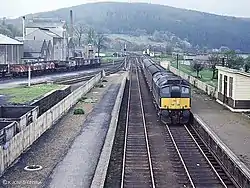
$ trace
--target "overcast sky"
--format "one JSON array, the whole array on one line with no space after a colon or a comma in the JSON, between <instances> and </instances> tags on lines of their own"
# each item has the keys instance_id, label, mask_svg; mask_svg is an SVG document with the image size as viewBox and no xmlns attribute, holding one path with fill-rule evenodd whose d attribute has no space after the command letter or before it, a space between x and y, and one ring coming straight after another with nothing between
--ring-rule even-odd
<instances>
[{"instance_id":1,"label":"overcast sky","mask_svg":"<svg viewBox=\"0 0 250 188\"><path fill-rule=\"evenodd\" d=\"M163 4L176 7L196 10L218 14L223 15L227 15L241 17L250 17L250 0L151 0L151 3L158 4ZM83 4L85 3L105 1L106 0L0 0L0 17L15 17L27 14L51 10ZM122 2L150 2L150 0L115 0ZM113 0L108 0L111 1Z\"/></svg>"}]
</instances>

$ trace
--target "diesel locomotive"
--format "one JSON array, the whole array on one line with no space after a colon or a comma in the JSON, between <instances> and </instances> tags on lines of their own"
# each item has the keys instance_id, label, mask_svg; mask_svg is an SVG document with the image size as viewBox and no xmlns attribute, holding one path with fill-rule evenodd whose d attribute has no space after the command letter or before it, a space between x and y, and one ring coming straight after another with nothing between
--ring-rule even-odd
<instances>
[{"instance_id":1,"label":"diesel locomotive","mask_svg":"<svg viewBox=\"0 0 250 188\"><path fill-rule=\"evenodd\" d=\"M172 72L168 71L148 58L142 60L142 65L143 73L149 88L152 93L154 99L158 114L162 122L169 124L186 124L190 122L191 118L191 111L190 113L191 105L191 87L187 81L173 74Z\"/></svg>"}]
</instances>

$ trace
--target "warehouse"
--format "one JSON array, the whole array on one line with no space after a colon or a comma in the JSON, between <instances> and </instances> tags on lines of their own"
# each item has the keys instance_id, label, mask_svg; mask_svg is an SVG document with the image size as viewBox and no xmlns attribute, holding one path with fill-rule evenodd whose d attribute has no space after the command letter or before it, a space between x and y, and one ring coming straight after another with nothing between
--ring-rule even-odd
<instances>
[{"instance_id":1,"label":"warehouse","mask_svg":"<svg viewBox=\"0 0 250 188\"><path fill-rule=\"evenodd\" d=\"M231 111L238 112L250 111L250 74L238 70L227 68L228 67L215 66L218 70L218 97L217 102L218 102L229 108Z\"/></svg>"},{"instance_id":2,"label":"warehouse","mask_svg":"<svg viewBox=\"0 0 250 188\"><path fill-rule=\"evenodd\" d=\"M21 63L21 59L23 55L23 43L9 37L4 35L0 34L0 64L14 64Z\"/></svg>"}]
</instances>

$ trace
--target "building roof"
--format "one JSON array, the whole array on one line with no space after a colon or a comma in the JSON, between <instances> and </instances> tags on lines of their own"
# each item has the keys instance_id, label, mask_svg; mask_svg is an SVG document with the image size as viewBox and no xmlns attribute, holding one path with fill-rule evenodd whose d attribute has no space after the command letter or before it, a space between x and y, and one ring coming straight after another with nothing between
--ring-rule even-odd
<instances>
[{"instance_id":1,"label":"building roof","mask_svg":"<svg viewBox=\"0 0 250 188\"><path fill-rule=\"evenodd\" d=\"M56 34L62 38L63 38L63 34L64 30L63 28L49 28L50 31Z\"/></svg>"},{"instance_id":2,"label":"building roof","mask_svg":"<svg viewBox=\"0 0 250 188\"><path fill-rule=\"evenodd\" d=\"M16 35L15 40L18 40L19 42L23 42L23 37L17 36Z\"/></svg>"},{"instance_id":3,"label":"building roof","mask_svg":"<svg viewBox=\"0 0 250 188\"><path fill-rule=\"evenodd\" d=\"M34 18L30 20L26 20L25 27L34 28L57 28L64 27L65 25L65 21L57 20L59 19L47 18Z\"/></svg>"},{"instance_id":4,"label":"building roof","mask_svg":"<svg viewBox=\"0 0 250 188\"><path fill-rule=\"evenodd\" d=\"M53 33L50 29L46 29L40 28L39 29L48 35L54 38L61 38L61 36L54 32Z\"/></svg>"},{"instance_id":5,"label":"building roof","mask_svg":"<svg viewBox=\"0 0 250 188\"><path fill-rule=\"evenodd\" d=\"M23 43L18 41L18 40L13 39L7 36L0 34L0 45L22 45Z\"/></svg>"},{"instance_id":6,"label":"building roof","mask_svg":"<svg viewBox=\"0 0 250 188\"><path fill-rule=\"evenodd\" d=\"M62 38L60 36L53 32L48 29L40 28L37 29L29 33L27 36L32 34L38 31L42 32L49 36L53 38ZM39 33L36 33L36 35L39 35Z\"/></svg>"},{"instance_id":7,"label":"building roof","mask_svg":"<svg viewBox=\"0 0 250 188\"><path fill-rule=\"evenodd\" d=\"M244 75L242 76L250 77L250 74L236 69L227 68L229 67L216 66L217 69L221 71L230 73L235 74Z\"/></svg>"},{"instance_id":8,"label":"building roof","mask_svg":"<svg viewBox=\"0 0 250 188\"><path fill-rule=\"evenodd\" d=\"M25 40L24 43L24 52L36 53L40 53L42 49L44 43L46 43L44 39L43 41L41 40Z\"/></svg>"}]
</instances>

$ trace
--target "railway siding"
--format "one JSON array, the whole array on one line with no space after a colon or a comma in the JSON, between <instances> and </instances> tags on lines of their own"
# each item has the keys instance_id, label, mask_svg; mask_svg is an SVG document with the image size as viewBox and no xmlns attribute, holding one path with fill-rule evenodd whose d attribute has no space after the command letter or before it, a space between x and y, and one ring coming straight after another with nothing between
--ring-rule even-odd
<instances>
[{"instance_id":1,"label":"railway siding","mask_svg":"<svg viewBox=\"0 0 250 188\"><path fill-rule=\"evenodd\" d=\"M238 185L243 188L249 188L250 186L250 171L246 166L220 139L209 127L197 114L193 114L194 118L192 125L192 126L198 134L202 139L205 144L211 151L216 157Z\"/></svg>"}]
</instances>

